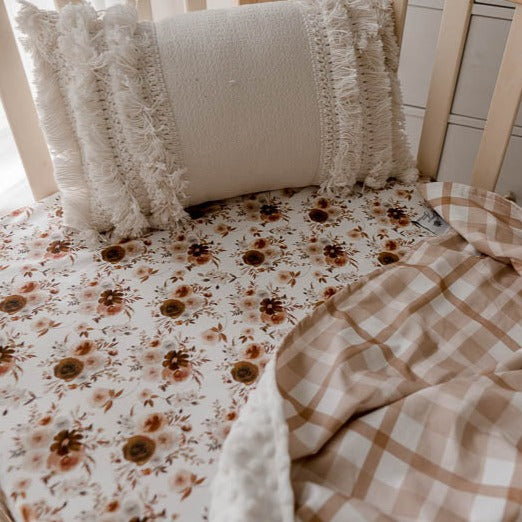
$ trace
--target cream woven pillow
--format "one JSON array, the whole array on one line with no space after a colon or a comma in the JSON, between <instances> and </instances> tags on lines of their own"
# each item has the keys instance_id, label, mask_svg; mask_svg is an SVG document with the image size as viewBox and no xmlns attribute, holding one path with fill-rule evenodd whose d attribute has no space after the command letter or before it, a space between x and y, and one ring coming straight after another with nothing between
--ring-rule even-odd
<instances>
[{"instance_id":1,"label":"cream woven pillow","mask_svg":"<svg viewBox=\"0 0 522 522\"><path fill-rule=\"evenodd\" d=\"M406 140L397 71L398 52L389 0L291 0L220 10L184 14L158 23L138 22L134 8L119 5L98 13L87 4L69 5L59 12L41 10L24 2L18 20L34 59L40 114L55 163L55 175L63 197L65 224L83 231L114 231L116 236L138 236L149 228L170 228L185 217L184 206L259 191L316 184L326 191L349 190L358 180L379 189L391 175L410 182L417 176Z\"/></svg>"}]
</instances>

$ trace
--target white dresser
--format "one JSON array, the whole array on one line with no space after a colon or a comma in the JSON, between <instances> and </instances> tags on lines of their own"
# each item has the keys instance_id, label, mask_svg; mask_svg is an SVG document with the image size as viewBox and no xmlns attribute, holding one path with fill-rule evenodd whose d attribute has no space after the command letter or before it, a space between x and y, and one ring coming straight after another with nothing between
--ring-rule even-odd
<instances>
[{"instance_id":1,"label":"white dresser","mask_svg":"<svg viewBox=\"0 0 522 522\"><path fill-rule=\"evenodd\" d=\"M514 10L511 3L503 0L482 0L475 2L455 96L448 125L442 158L438 175L439 180L450 179L469 183L474 162L483 129ZM408 131L413 149L416 154L420 133L442 12L443 0L410 0L405 30L400 72L403 89ZM503 194L513 191L520 205L522 201L522 107L518 115L496 192Z\"/></svg>"}]
</instances>

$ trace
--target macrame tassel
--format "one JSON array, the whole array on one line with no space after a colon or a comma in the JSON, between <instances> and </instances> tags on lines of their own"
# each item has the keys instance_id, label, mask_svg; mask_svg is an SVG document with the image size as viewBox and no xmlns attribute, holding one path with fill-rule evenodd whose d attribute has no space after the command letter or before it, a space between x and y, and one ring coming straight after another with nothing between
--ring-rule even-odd
<instances>
[{"instance_id":1,"label":"macrame tassel","mask_svg":"<svg viewBox=\"0 0 522 522\"><path fill-rule=\"evenodd\" d=\"M361 161L363 113L360 101L359 82L353 35L350 28L350 22L348 12L344 4L336 0L316 0L315 2L322 16L331 55L330 73L335 95L335 109L337 121L338 137L337 151L333 159L333 164L328 176L321 185L321 192L328 194L350 191L356 181L356 174L359 170Z\"/></svg>"},{"instance_id":2,"label":"macrame tassel","mask_svg":"<svg viewBox=\"0 0 522 522\"><path fill-rule=\"evenodd\" d=\"M125 183L115 161L114 152L111 146L105 117L100 100L100 93L103 88L98 82L98 73L106 64L104 55L100 53L99 44L102 25L95 10L87 4L68 5L61 10L58 23L58 47L66 62L70 77L67 87L68 97L75 108L75 122L78 134L81 138L83 158L90 176L94 195L99 205L111 217L106 229L114 228L114 234L118 237L137 237L149 228L149 224L142 212L136 199Z\"/></svg>"},{"instance_id":3,"label":"macrame tassel","mask_svg":"<svg viewBox=\"0 0 522 522\"><path fill-rule=\"evenodd\" d=\"M32 57L35 75L39 79L36 83L36 102L41 123L53 158L55 179L62 194L63 217L64 225L79 230L89 230L92 226L90 203L90 192L84 175L80 151L69 113L69 105L63 93L63 80L60 73L59 57L55 51L57 44L57 29L58 15L54 12L41 10L24 0L20 0L21 7L16 18L19 29L26 36L21 41Z\"/></svg>"},{"instance_id":4,"label":"macrame tassel","mask_svg":"<svg viewBox=\"0 0 522 522\"><path fill-rule=\"evenodd\" d=\"M118 5L108 9L103 21L105 38L108 50L107 62L118 113L123 125L127 146L132 155L148 193L151 205L150 223L155 228L165 229L184 218L186 214L180 202L183 197L186 184L184 179L185 169L177 167L175 158L170 155L154 125L153 118L155 109L147 103L143 93L143 82L138 67L140 55L136 42L137 12L132 6Z\"/></svg>"}]
</instances>

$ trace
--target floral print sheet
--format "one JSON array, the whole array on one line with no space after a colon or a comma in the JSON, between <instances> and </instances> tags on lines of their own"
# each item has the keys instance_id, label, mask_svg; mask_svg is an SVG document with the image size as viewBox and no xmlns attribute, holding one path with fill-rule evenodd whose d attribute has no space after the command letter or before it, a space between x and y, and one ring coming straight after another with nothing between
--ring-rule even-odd
<instances>
[{"instance_id":1,"label":"floral print sheet","mask_svg":"<svg viewBox=\"0 0 522 522\"><path fill-rule=\"evenodd\" d=\"M62 226L59 196L14 212L0 220L0 485L15 521L97 521L206 520L210 484L222 442L278 345L293 325L339 289L376 268L396 261L418 241L433 234L417 222L428 211L414 187L390 184L382 191L362 190L347 199L322 197L312 188L264 193L189 208L191 219L179 232L153 232L139 240L123 241L92 250Z\"/></svg>"}]
</instances>

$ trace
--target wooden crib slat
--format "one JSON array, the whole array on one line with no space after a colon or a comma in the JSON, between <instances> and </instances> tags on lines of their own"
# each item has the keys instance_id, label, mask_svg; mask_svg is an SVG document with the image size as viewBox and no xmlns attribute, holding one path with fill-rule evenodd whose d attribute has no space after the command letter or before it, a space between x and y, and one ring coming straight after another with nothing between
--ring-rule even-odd
<instances>
[{"instance_id":1,"label":"wooden crib slat","mask_svg":"<svg viewBox=\"0 0 522 522\"><path fill-rule=\"evenodd\" d=\"M444 144L448 120L453 100L469 26L471 18L473 0L445 0L437 47L435 63L433 68L420 141L417 163L418 168L422 175L435 179L437 174Z\"/></svg>"},{"instance_id":2,"label":"wooden crib slat","mask_svg":"<svg viewBox=\"0 0 522 522\"><path fill-rule=\"evenodd\" d=\"M206 0L184 0L184 8L185 12L189 12L202 10L206 10L207 6Z\"/></svg>"},{"instance_id":3,"label":"wooden crib slat","mask_svg":"<svg viewBox=\"0 0 522 522\"><path fill-rule=\"evenodd\" d=\"M153 16L152 9L150 0L136 0L136 6L138 13L138 17L140 21L153 21Z\"/></svg>"},{"instance_id":4,"label":"wooden crib slat","mask_svg":"<svg viewBox=\"0 0 522 522\"><path fill-rule=\"evenodd\" d=\"M509 142L522 96L522 0L518 0L516 7L491 103L479 150L475 162L472 179L472 185L492 191L494 190L498 179Z\"/></svg>"},{"instance_id":5,"label":"wooden crib slat","mask_svg":"<svg viewBox=\"0 0 522 522\"><path fill-rule=\"evenodd\" d=\"M53 166L47 145L43 134L40 128L35 106L11 26L4 0L0 0L0 97L23 165L33 194L37 201L57 191L53 173Z\"/></svg>"}]
</instances>

